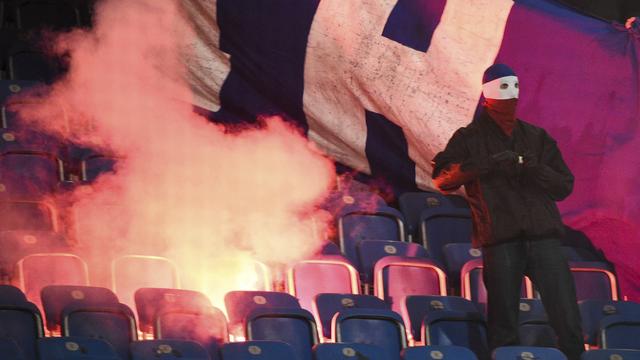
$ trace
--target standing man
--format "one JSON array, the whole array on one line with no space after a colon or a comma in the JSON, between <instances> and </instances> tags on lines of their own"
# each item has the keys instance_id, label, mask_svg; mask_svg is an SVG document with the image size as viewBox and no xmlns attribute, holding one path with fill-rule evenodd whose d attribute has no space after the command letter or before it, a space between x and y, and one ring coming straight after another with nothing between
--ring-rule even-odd
<instances>
[{"instance_id":1,"label":"standing man","mask_svg":"<svg viewBox=\"0 0 640 360\"><path fill-rule=\"evenodd\" d=\"M519 345L518 328L519 300L523 275L528 275L539 291L550 322L558 337L559 347L570 360L578 360L584 349L582 338L580 315L576 301L575 286L567 261L560 248L560 239L563 235L563 225L555 202L565 199L572 191L574 178L564 161L555 141L543 129L518 119L515 114L519 91L518 79L512 69L500 63L487 68L483 77L483 93L485 102L479 114L471 124L455 132L444 150L434 157L433 181L441 191L453 191L464 184L473 219L473 247L482 247L484 267L483 275L488 297L488 317L489 345L492 350L500 346Z\"/></svg>"}]
</instances>

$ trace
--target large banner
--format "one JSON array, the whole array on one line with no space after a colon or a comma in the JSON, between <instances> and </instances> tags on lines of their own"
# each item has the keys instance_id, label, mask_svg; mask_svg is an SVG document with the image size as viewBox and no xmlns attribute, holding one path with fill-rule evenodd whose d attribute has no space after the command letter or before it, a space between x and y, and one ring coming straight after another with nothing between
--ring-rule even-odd
<instances>
[{"instance_id":1,"label":"large banner","mask_svg":"<svg viewBox=\"0 0 640 360\"><path fill-rule=\"evenodd\" d=\"M640 262L640 155L640 82L639 59L640 34L619 25L584 16L550 0L219 0L190 0L183 3L198 35L188 59L195 105L211 112L213 119L225 123L251 122L264 115L278 114L298 124L318 147L339 162L358 171L391 179L397 187L431 189L431 158L444 147L454 130L471 122L481 93L481 79L484 69L496 61L510 65L520 77L519 117L545 128L557 141L576 178L574 193L560 205L566 222L588 234L616 265L625 295L640 300L640 276L634 265Z\"/></svg>"}]
</instances>

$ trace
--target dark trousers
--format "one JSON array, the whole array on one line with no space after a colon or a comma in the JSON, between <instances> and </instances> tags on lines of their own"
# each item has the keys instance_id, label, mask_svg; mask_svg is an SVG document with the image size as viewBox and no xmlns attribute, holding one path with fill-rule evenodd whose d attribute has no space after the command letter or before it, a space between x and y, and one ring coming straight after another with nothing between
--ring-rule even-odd
<instances>
[{"instance_id":1,"label":"dark trousers","mask_svg":"<svg viewBox=\"0 0 640 360\"><path fill-rule=\"evenodd\" d=\"M548 316L550 324L554 329L558 338L559 349L571 360L579 360L581 354L584 350L581 327L581 319L576 300L575 284L567 263L560 246L560 241L556 239L547 239L533 240L523 239L519 241L499 244L483 248L483 260L484 264L483 277L487 291L488 301L487 307L488 317L489 346L491 350L501 346L519 345L518 326L519 303L523 275L528 275L540 293L541 299Z\"/></svg>"}]
</instances>

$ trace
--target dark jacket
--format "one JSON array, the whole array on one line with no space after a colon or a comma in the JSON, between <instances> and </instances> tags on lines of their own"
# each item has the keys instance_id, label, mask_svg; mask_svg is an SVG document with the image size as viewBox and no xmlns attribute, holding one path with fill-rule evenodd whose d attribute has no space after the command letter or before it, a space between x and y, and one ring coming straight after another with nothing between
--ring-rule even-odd
<instances>
[{"instance_id":1,"label":"dark jacket","mask_svg":"<svg viewBox=\"0 0 640 360\"><path fill-rule=\"evenodd\" d=\"M525 237L531 239L547 237L559 237L563 235L563 225L555 202L566 198L572 191L574 178L564 161L554 139L549 136L545 130L523 121L518 120L511 137L506 136L492 119L484 111L469 125L456 131L443 151L435 156L433 174L434 182L444 191L452 191L464 185L472 212L473 224L473 247L486 246L502 242L514 241ZM491 156L506 150L511 150L526 157L527 161L526 165L515 165L510 172L497 168L491 160Z\"/></svg>"}]
</instances>

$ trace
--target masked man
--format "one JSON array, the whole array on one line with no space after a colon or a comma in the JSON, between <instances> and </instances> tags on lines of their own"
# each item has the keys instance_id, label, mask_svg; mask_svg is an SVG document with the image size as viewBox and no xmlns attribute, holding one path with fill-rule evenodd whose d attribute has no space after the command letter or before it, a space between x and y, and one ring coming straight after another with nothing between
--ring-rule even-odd
<instances>
[{"instance_id":1,"label":"masked man","mask_svg":"<svg viewBox=\"0 0 640 360\"><path fill-rule=\"evenodd\" d=\"M473 246L483 248L483 274L488 296L487 312L490 348L513 345L519 345L518 330L519 301L523 274L530 277L540 294L550 322L558 337L559 348L572 360L578 360L584 349L579 311L577 305L573 279L560 247L560 239L563 235L563 225L555 202L565 199L572 191L574 178L564 161L555 141L543 129L518 119L515 114L519 91L518 79L512 69L501 63L488 68L483 77L484 106L471 124L455 132L444 150L434 157L433 181L435 185L444 192L452 191L464 185L473 217Z\"/></svg>"}]
</instances>

